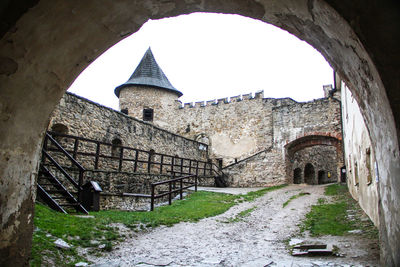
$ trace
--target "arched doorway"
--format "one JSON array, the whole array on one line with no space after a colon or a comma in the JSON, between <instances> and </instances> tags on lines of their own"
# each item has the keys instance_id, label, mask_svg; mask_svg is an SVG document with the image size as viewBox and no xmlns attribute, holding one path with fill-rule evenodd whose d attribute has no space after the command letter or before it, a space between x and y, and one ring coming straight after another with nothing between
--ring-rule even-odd
<instances>
[{"instance_id":1,"label":"arched doorway","mask_svg":"<svg viewBox=\"0 0 400 267\"><path fill-rule=\"evenodd\" d=\"M326 174L324 170L319 170L318 173L318 184L322 184L326 183Z\"/></svg>"},{"instance_id":2,"label":"arched doorway","mask_svg":"<svg viewBox=\"0 0 400 267\"><path fill-rule=\"evenodd\" d=\"M293 183L296 184L300 184L302 180L301 174L302 172L300 168L296 168L295 170L294 168L293 175Z\"/></svg>"},{"instance_id":3,"label":"arched doorway","mask_svg":"<svg viewBox=\"0 0 400 267\"><path fill-rule=\"evenodd\" d=\"M400 188L395 181L399 174L400 167L398 134L400 121L400 107L398 103L398 86L400 79L398 75L398 39L390 37L398 35L399 8L395 1L383 1L381 5L354 6L343 1L277 1L267 0L263 2L234 0L217 2L206 0L200 5L195 1L186 3L155 1L121 1L117 4L112 1L99 5L94 1L61 4L57 1L34 1L29 4L17 0L0 9L5 14L10 14L1 28L1 78L0 104L1 114L0 127L2 131L0 135L0 177L4 177L0 197L2 208L0 232L8 233L1 248L1 262L26 265L29 253L32 230L34 175L37 171L41 142L51 112L72 80L94 59L105 50L129 34L136 31L149 18L154 19L199 11L239 14L270 22L290 32L309 43L322 53L331 64L349 84L359 103L370 133L380 172L380 195L386 199L395 199L400 193ZM400 265L400 251L398 223L400 216L397 212L388 212L380 220L382 246L386 265ZM381 201L380 211L397 211L398 202ZM15 192L19 192L18 198L9 198ZM380 27L370 27L371 23ZM389 146L391 153L386 152Z\"/></svg>"},{"instance_id":4,"label":"arched doorway","mask_svg":"<svg viewBox=\"0 0 400 267\"><path fill-rule=\"evenodd\" d=\"M315 184L315 171L313 165L311 163L307 163L305 166L304 173L304 182L307 184Z\"/></svg>"}]
</instances>

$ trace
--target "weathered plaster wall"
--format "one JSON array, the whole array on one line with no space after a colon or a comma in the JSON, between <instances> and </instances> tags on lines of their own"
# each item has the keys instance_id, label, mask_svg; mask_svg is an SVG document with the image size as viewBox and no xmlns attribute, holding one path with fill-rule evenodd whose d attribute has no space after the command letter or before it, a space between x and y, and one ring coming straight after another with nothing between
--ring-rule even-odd
<instances>
[{"instance_id":1,"label":"weathered plaster wall","mask_svg":"<svg viewBox=\"0 0 400 267\"><path fill-rule=\"evenodd\" d=\"M179 106L177 94L167 90L152 87L140 86L132 86L123 88L120 92L119 99L119 103L120 109L128 109L128 115L143 120L143 108L151 108L154 110L154 114L153 123L158 126L167 129L171 118L171 114L167 111L175 110Z\"/></svg>"},{"instance_id":2,"label":"weathered plaster wall","mask_svg":"<svg viewBox=\"0 0 400 267\"><path fill-rule=\"evenodd\" d=\"M83 2L55 0L31 1L7 1L1 8L2 14L9 14L1 28L0 53L1 64L0 79L0 109L1 113L0 128L0 175L2 185L0 189L1 221L0 263L5 266L27 264L32 228L34 180L36 176L42 137L51 112L68 86L83 69L106 49L129 34L135 32L149 18L155 19L198 11L240 14L265 21L287 30L315 47L340 74L347 83L360 107L361 113L369 130L372 145L380 172L379 192L380 196L380 232L383 264L387 266L400 265L400 235L399 220L400 172L399 137L400 113L398 84L400 80L399 70L400 58L399 32L400 10L398 2L390 0L379 1L341 1L337 0L315 1L268 0L252 1L233 0L215 1L211 0L183 2L179 1L100 1L89 0Z\"/></svg>"},{"instance_id":3,"label":"weathered plaster wall","mask_svg":"<svg viewBox=\"0 0 400 267\"><path fill-rule=\"evenodd\" d=\"M156 153L160 153L199 160L206 160L207 155L206 150L200 149L200 145L205 146L205 145L165 130L153 125L131 117L72 94L66 93L59 104L53 112L50 123L48 128L51 129L54 124L62 124L68 126L69 134L110 143L115 137L123 141L121 145L150 151L152 148ZM85 149L93 153L96 149L94 143L91 147L87 146ZM106 154L111 154L111 151L102 151ZM87 168L93 168L93 166L88 165ZM107 166L107 163L102 164Z\"/></svg>"},{"instance_id":4,"label":"weathered plaster wall","mask_svg":"<svg viewBox=\"0 0 400 267\"><path fill-rule=\"evenodd\" d=\"M380 168L375 159L375 152L372 146L368 131L363 119L357 103L347 87L343 85L342 98L342 105L344 137L343 138L345 149L345 161L347 172L347 184L351 194L358 202L374 223L375 225L379 225L379 214L378 201L379 203L378 188Z\"/></svg>"}]
</instances>

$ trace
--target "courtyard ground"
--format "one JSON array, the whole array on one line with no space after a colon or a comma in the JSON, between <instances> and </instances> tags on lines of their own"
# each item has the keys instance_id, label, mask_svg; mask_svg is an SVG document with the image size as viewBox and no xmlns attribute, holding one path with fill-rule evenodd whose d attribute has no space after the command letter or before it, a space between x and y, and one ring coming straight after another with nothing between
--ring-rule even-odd
<instances>
[{"instance_id":1,"label":"courtyard ground","mask_svg":"<svg viewBox=\"0 0 400 267\"><path fill-rule=\"evenodd\" d=\"M243 202L231 208L226 212L214 217L203 219L195 223L182 222L171 227L163 226L144 232L135 233L120 224L120 230L130 237L117 245L112 251L100 256L88 255L88 259L96 264L92 266L228 266L371 266L379 266L379 251L376 240L367 238L362 234L356 233L343 236L328 236L310 237L306 232L300 233L299 226L313 205L323 198L329 201L330 197L324 194L324 185L311 186L307 185L292 185L267 193L251 202ZM341 257L333 256L295 257L289 254L288 242L296 238L309 242L318 241L337 246ZM300 196L291 201L283 208L283 204L296 195Z\"/></svg>"}]
</instances>

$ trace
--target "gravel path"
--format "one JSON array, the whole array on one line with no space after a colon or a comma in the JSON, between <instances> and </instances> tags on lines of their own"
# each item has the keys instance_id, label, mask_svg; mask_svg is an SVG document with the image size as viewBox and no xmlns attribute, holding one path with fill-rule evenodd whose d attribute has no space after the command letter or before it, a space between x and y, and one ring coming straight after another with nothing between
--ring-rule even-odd
<instances>
[{"instance_id":1,"label":"gravel path","mask_svg":"<svg viewBox=\"0 0 400 267\"><path fill-rule=\"evenodd\" d=\"M291 185L284 188L270 192L252 202L246 202L235 206L223 214L215 217L204 219L196 223L180 223L171 227L159 227L147 233L134 234L134 236L121 243L110 253L101 258L88 258L100 266L253 266L359 266L378 266L375 253L371 253L371 241L365 240L358 236L336 237L325 237L317 239L319 240L337 245L345 257L294 257L289 255L284 242L298 234L298 224L309 210L311 205L316 203L319 198L324 197L324 186ZM255 210L241 221L225 223L229 218L234 218L239 212L255 207ZM282 204L291 197L301 192L307 192L311 195L304 195L294 200L283 209ZM308 237L298 237L307 240L316 240Z\"/></svg>"}]
</instances>

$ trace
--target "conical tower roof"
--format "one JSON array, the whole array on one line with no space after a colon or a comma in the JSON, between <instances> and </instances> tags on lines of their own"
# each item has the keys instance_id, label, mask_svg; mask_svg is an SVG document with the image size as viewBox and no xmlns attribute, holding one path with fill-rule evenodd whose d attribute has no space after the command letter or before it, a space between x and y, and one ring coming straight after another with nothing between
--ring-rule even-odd
<instances>
[{"instance_id":1,"label":"conical tower roof","mask_svg":"<svg viewBox=\"0 0 400 267\"><path fill-rule=\"evenodd\" d=\"M119 97L120 91L125 87L135 85L142 85L151 87L155 87L167 90L176 93L179 97L183 94L175 88L171 84L162 70L157 63L150 48L149 47L139 64L127 82L115 88L114 92L117 97Z\"/></svg>"}]
</instances>

